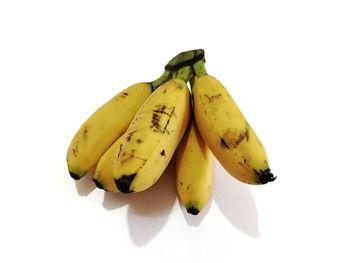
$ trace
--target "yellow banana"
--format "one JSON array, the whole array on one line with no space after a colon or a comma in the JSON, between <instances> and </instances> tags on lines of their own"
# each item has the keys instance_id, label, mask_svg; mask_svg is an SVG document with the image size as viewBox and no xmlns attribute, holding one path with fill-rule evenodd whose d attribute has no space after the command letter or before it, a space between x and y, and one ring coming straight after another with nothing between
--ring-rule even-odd
<instances>
[{"instance_id":1,"label":"yellow banana","mask_svg":"<svg viewBox=\"0 0 350 263\"><path fill-rule=\"evenodd\" d=\"M113 160L115 159L115 155L117 151L118 151L123 140L125 136L125 132L123 135L116 140L113 144L102 156L98 162L93 176L93 180L98 188L111 192L119 192L114 182L112 174L112 168Z\"/></svg>"},{"instance_id":2,"label":"yellow banana","mask_svg":"<svg viewBox=\"0 0 350 263\"><path fill-rule=\"evenodd\" d=\"M196 124L203 138L215 156L227 171L229 173L237 179L248 184L263 184L276 180L270 170L267 155L263 145L256 134L247 121L237 105L223 85L218 80L211 76L207 75L203 60L194 64L195 76L192 87L192 93L194 104L194 113Z\"/></svg>"},{"instance_id":3,"label":"yellow banana","mask_svg":"<svg viewBox=\"0 0 350 263\"><path fill-rule=\"evenodd\" d=\"M182 52L170 60L166 66L167 68L161 77L154 81L149 83L138 83L131 86L121 92L103 105L85 121L75 135L71 142L66 156L69 172L72 178L77 180L84 176L88 170L92 169L106 150L124 133L131 122L135 114L146 99L156 88L167 81L172 78L172 71L176 71L181 67L192 64L204 57L204 50L193 50Z\"/></svg>"},{"instance_id":4,"label":"yellow banana","mask_svg":"<svg viewBox=\"0 0 350 263\"><path fill-rule=\"evenodd\" d=\"M95 166L99 159L103 154L113 143L117 139L124 133L131 122L134 116L140 107L152 92L152 90L169 79L171 74L166 70L163 75L158 79L150 83L138 83L126 88L95 111L83 124L77 132L71 142L67 154L67 159L68 169L71 177L77 180L84 176L86 172Z\"/></svg>"},{"instance_id":5,"label":"yellow banana","mask_svg":"<svg viewBox=\"0 0 350 263\"><path fill-rule=\"evenodd\" d=\"M155 90L142 106L136 115L129 127L116 155L116 158L113 164L113 176L117 187L119 191L124 193L139 192L151 187L160 177L171 159L185 131L189 120L190 110L190 94L186 82L191 76L192 72L190 67L184 67L178 71L178 75L174 79L170 80Z\"/></svg>"},{"instance_id":6,"label":"yellow banana","mask_svg":"<svg viewBox=\"0 0 350 263\"><path fill-rule=\"evenodd\" d=\"M188 213L196 215L206 206L211 196L213 188L213 173L214 175L213 167L214 159L212 154L200 134L195 125L194 118L189 124L185 133L176 151L176 183L177 191L180 201L185 207Z\"/></svg>"}]
</instances>

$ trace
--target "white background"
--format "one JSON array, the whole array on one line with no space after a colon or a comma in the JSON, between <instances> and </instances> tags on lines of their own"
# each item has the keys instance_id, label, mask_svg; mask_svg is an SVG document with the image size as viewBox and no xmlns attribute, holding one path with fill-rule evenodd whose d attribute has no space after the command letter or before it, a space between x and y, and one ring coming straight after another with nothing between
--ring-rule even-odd
<instances>
[{"instance_id":1,"label":"white background","mask_svg":"<svg viewBox=\"0 0 350 263\"><path fill-rule=\"evenodd\" d=\"M0 262L133 262L295 262L349 262L349 256L350 144L349 106L350 74L350 1L295 0L290 1L78 1L0 1L0 111L1 123L0 136L1 171ZM276 182L261 186L247 186L230 177L217 163L213 198L209 206L197 217L189 215L181 208L176 198L173 164L154 187L142 193L129 196L107 193L95 188L89 177L76 182L69 177L65 161L66 151L72 137L83 121L98 107L119 91L136 82L153 80L160 75L166 62L180 51L205 48L208 72L216 77L227 87L266 146L274 174L278 176Z\"/></svg>"}]
</instances>

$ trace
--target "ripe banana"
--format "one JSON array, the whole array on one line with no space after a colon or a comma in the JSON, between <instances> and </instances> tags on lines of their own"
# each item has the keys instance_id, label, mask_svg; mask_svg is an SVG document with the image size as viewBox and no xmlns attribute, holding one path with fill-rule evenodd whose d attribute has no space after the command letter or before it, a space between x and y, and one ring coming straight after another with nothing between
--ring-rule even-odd
<instances>
[{"instance_id":1,"label":"ripe banana","mask_svg":"<svg viewBox=\"0 0 350 263\"><path fill-rule=\"evenodd\" d=\"M68 169L71 177L77 180L84 176L86 172L95 166L99 159L108 148L124 133L131 122L134 116L140 107L149 96L155 88L170 79L171 75L170 71L165 71L161 77L150 83L137 83L125 89L111 99L94 112L83 124L77 132L71 142L67 154L67 159Z\"/></svg>"},{"instance_id":2,"label":"ripe banana","mask_svg":"<svg viewBox=\"0 0 350 263\"><path fill-rule=\"evenodd\" d=\"M218 80L211 76L207 75L205 70L204 61L199 61L193 65L196 76L192 84L192 93L194 104L194 113L196 124L203 138L215 156L227 171L229 173L237 179L245 183L252 184L263 184L276 180L270 170L267 155L263 145L256 134L247 121L237 105L223 85Z\"/></svg>"},{"instance_id":3,"label":"ripe banana","mask_svg":"<svg viewBox=\"0 0 350 263\"><path fill-rule=\"evenodd\" d=\"M170 80L155 90L142 106L136 115L129 127L116 155L117 157L113 164L113 175L115 183L119 191L124 193L139 192L151 187L160 177L170 161L185 131L189 120L190 110L190 94L186 82L191 77L192 73L190 66L180 69L174 79Z\"/></svg>"},{"instance_id":4,"label":"ripe banana","mask_svg":"<svg viewBox=\"0 0 350 263\"><path fill-rule=\"evenodd\" d=\"M113 144L102 156L98 162L93 176L93 180L98 188L111 192L119 192L114 182L112 174L112 168L113 160L115 159L115 155L119 149L122 142L125 136L125 132L123 135L116 140Z\"/></svg>"},{"instance_id":5,"label":"ripe banana","mask_svg":"<svg viewBox=\"0 0 350 263\"><path fill-rule=\"evenodd\" d=\"M214 159L212 154L200 134L195 124L194 119L191 120L185 133L176 151L176 183L177 191L180 201L185 207L188 213L196 215L205 207L209 200L213 189L213 173L214 175L213 167Z\"/></svg>"}]
</instances>

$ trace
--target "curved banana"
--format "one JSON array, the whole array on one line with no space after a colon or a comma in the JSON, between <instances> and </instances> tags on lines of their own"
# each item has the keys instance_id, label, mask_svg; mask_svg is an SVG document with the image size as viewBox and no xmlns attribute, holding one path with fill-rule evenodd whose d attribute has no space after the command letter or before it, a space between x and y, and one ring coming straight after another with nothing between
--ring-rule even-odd
<instances>
[{"instance_id":1,"label":"curved banana","mask_svg":"<svg viewBox=\"0 0 350 263\"><path fill-rule=\"evenodd\" d=\"M200 49L187 51L180 53L171 59L166 66L166 70L161 77L154 81L149 83L138 83L131 86L121 92L102 106L86 120L77 132L71 142L66 156L69 172L71 177L77 180L84 176L88 170L92 169L102 155L126 130L139 108L150 94L159 86L172 78L173 71L176 71L185 65L190 65L204 57L204 51Z\"/></svg>"},{"instance_id":2,"label":"curved banana","mask_svg":"<svg viewBox=\"0 0 350 263\"><path fill-rule=\"evenodd\" d=\"M95 111L83 124L77 132L71 142L67 154L67 159L68 169L71 177L77 180L84 176L86 172L95 166L99 159L103 154L126 130L136 113L144 102L151 94L154 89L168 80L171 76L170 72L165 71L163 75L158 79L150 83L137 83L123 90Z\"/></svg>"},{"instance_id":3,"label":"curved banana","mask_svg":"<svg viewBox=\"0 0 350 263\"><path fill-rule=\"evenodd\" d=\"M112 174L112 168L113 160L115 159L115 155L119 149L122 142L125 136L125 132L123 135L116 140L113 144L102 156L98 162L93 176L93 180L98 188L111 192L119 192L115 184Z\"/></svg>"},{"instance_id":4,"label":"curved banana","mask_svg":"<svg viewBox=\"0 0 350 263\"><path fill-rule=\"evenodd\" d=\"M155 90L142 106L131 123L116 155L117 157L113 165L113 176L117 187L119 191L124 193L139 192L151 187L160 177L170 161L185 131L189 120L190 110L190 93L185 81L181 79L187 80L192 72L189 66L184 69L179 70L178 76L174 79L170 80ZM180 77L182 71L185 77Z\"/></svg>"},{"instance_id":5,"label":"curved banana","mask_svg":"<svg viewBox=\"0 0 350 263\"><path fill-rule=\"evenodd\" d=\"M213 167L214 159L212 154L200 134L193 119L189 124L185 133L176 151L176 183L177 191L180 201L185 207L188 213L196 215L206 206L211 196L213 188L213 173L214 175Z\"/></svg>"},{"instance_id":6,"label":"curved banana","mask_svg":"<svg viewBox=\"0 0 350 263\"><path fill-rule=\"evenodd\" d=\"M192 84L192 92L194 104L194 113L196 124L203 138L215 156L227 171L229 173L237 179L245 183L252 184L263 184L276 180L270 171L267 154L261 142L256 134L247 121L237 105L223 85L215 78L206 74L204 63L205 62L201 61L194 64L194 69L196 76Z\"/></svg>"}]
</instances>

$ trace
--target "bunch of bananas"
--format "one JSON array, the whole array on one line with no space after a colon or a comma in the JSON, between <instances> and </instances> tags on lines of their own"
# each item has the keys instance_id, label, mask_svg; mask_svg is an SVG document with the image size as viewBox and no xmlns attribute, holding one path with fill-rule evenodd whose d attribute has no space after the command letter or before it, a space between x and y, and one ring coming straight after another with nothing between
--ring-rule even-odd
<instances>
[{"instance_id":1,"label":"bunch of bananas","mask_svg":"<svg viewBox=\"0 0 350 263\"><path fill-rule=\"evenodd\" d=\"M196 215L205 207L212 193L213 185L213 170L214 156L231 175L240 181L249 184L265 184L276 179L270 171L266 152L261 142L228 92L220 82L206 73L204 51L203 49L182 52L169 61L163 74L155 81L137 83L123 90L95 111L83 124L72 139L67 154L68 169L72 178L78 180L90 171L93 172L93 180L98 188L111 192L131 193L145 190L153 185L161 176L175 153L176 156L176 189L181 202L189 213ZM191 85L191 93L187 85L188 80Z\"/></svg>"}]
</instances>

